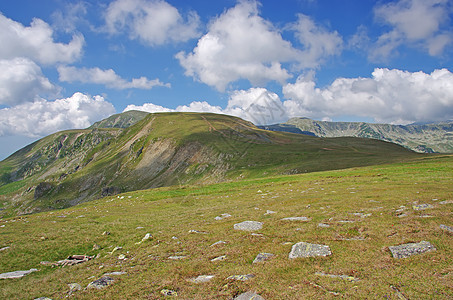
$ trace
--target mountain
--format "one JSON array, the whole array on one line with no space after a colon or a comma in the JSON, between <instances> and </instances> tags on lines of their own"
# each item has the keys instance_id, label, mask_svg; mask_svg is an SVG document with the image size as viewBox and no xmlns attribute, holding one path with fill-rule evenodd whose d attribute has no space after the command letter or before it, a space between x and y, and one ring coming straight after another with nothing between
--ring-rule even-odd
<instances>
[{"instance_id":1,"label":"mountain","mask_svg":"<svg viewBox=\"0 0 453 300\"><path fill-rule=\"evenodd\" d=\"M105 119L95 123L87 129L106 128L125 128L129 127L133 125L144 118L150 114L142 111L135 111L133 110L113 115Z\"/></svg>"},{"instance_id":2,"label":"mountain","mask_svg":"<svg viewBox=\"0 0 453 300\"><path fill-rule=\"evenodd\" d=\"M260 128L268 130L298 133L321 137L343 137L347 136L376 139L395 143L417 152L426 153L449 153L453 152L453 121L449 121L440 123L420 124L400 125L378 124L359 122L335 122L317 121L306 118L291 118L288 122L284 123L264 126L260 126Z\"/></svg>"},{"instance_id":3,"label":"mountain","mask_svg":"<svg viewBox=\"0 0 453 300\"><path fill-rule=\"evenodd\" d=\"M175 185L203 184L262 177L338 169L406 160L418 155L392 143L375 140L356 138L322 138L297 134L261 130L251 123L232 116L202 113L165 113L147 114L139 121L135 118L137 114L128 112L107 119L87 129L62 131L48 136L18 151L0 163L0 208L5 216L67 207L105 196L129 191ZM136 121L134 125L122 128L128 124Z\"/></svg>"}]
</instances>

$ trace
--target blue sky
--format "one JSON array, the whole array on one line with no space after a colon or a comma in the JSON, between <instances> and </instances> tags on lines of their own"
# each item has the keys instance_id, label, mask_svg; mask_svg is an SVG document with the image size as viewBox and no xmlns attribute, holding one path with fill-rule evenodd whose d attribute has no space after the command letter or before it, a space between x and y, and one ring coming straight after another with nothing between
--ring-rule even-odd
<instances>
[{"instance_id":1,"label":"blue sky","mask_svg":"<svg viewBox=\"0 0 453 300\"><path fill-rule=\"evenodd\" d=\"M308 117L320 120L378 122L400 124L453 119L453 4L447 0L413 0L379 1L358 0L206 1L120 0L110 1L16 0L0 2L0 142L0 160L30 142L56 131L73 128L83 128L112 114L134 109L152 112L169 111L203 111L235 115L260 124L283 122L292 117Z\"/></svg>"}]
</instances>

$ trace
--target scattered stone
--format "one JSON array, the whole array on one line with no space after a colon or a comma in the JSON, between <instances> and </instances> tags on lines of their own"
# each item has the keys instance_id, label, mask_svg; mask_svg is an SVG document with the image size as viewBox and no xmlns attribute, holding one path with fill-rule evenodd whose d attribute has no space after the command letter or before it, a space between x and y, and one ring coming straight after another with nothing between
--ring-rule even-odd
<instances>
[{"instance_id":1,"label":"scattered stone","mask_svg":"<svg viewBox=\"0 0 453 300\"><path fill-rule=\"evenodd\" d=\"M350 220L340 220L336 222L340 223L354 223L354 221Z\"/></svg>"},{"instance_id":2,"label":"scattered stone","mask_svg":"<svg viewBox=\"0 0 453 300\"><path fill-rule=\"evenodd\" d=\"M263 215L275 214L276 212L275 211L267 210L265 214Z\"/></svg>"},{"instance_id":3,"label":"scattered stone","mask_svg":"<svg viewBox=\"0 0 453 300\"><path fill-rule=\"evenodd\" d=\"M118 246L114 248L110 253L111 254L115 253L114 252L122 249L123 248Z\"/></svg>"},{"instance_id":4,"label":"scattered stone","mask_svg":"<svg viewBox=\"0 0 453 300\"><path fill-rule=\"evenodd\" d=\"M83 290L82 289L82 288L80 284L76 283L71 283L69 284L68 285L70 290L69 293L70 295L77 291Z\"/></svg>"},{"instance_id":5,"label":"scattered stone","mask_svg":"<svg viewBox=\"0 0 453 300\"><path fill-rule=\"evenodd\" d=\"M0 279L9 279L20 278L33 272L39 271L36 269L31 269L29 270L24 270L9 272L0 274Z\"/></svg>"},{"instance_id":6,"label":"scattered stone","mask_svg":"<svg viewBox=\"0 0 453 300\"><path fill-rule=\"evenodd\" d=\"M413 205L413 210L420 211L418 210L423 210L433 208L434 206L430 204L419 204L417 205Z\"/></svg>"},{"instance_id":7,"label":"scattered stone","mask_svg":"<svg viewBox=\"0 0 453 300\"><path fill-rule=\"evenodd\" d=\"M431 215L426 214L422 215L418 216L418 217L423 218L430 218L434 216Z\"/></svg>"},{"instance_id":8,"label":"scattered stone","mask_svg":"<svg viewBox=\"0 0 453 300\"><path fill-rule=\"evenodd\" d=\"M275 255L271 253L259 253L256 257L252 263L258 263L263 262L269 259Z\"/></svg>"},{"instance_id":9,"label":"scattered stone","mask_svg":"<svg viewBox=\"0 0 453 300\"><path fill-rule=\"evenodd\" d=\"M192 278L187 281L189 281L195 283L203 283L208 282L214 278L216 276L214 275L199 275L198 277Z\"/></svg>"},{"instance_id":10,"label":"scattered stone","mask_svg":"<svg viewBox=\"0 0 453 300\"><path fill-rule=\"evenodd\" d=\"M162 289L161 291L161 295L162 294L165 296L178 296L177 292L172 290L166 289Z\"/></svg>"},{"instance_id":11,"label":"scattered stone","mask_svg":"<svg viewBox=\"0 0 453 300\"><path fill-rule=\"evenodd\" d=\"M253 231L262 229L263 224L262 222L252 221L245 221L240 223L234 224L234 229L239 230L249 231Z\"/></svg>"},{"instance_id":12,"label":"scattered stone","mask_svg":"<svg viewBox=\"0 0 453 300\"><path fill-rule=\"evenodd\" d=\"M439 202L439 204L443 205L448 204L449 204L453 203L453 200L447 200Z\"/></svg>"},{"instance_id":13,"label":"scattered stone","mask_svg":"<svg viewBox=\"0 0 453 300\"><path fill-rule=\"evenodd\" d=\"M3 251L4 251L10 248L9 246L5 246L7 247L0 248L0 252Z\"/></svg>"},{"instance_id":14,"label":"scattered stone","mask_svg":"<svg viewBox=\"0 0 453 300\"><path fill-rule=\"evenodd\" d=\"M419 254L426 252L433 251L437 249L430 243L426 241L422 241L418 243L409 243L396 246L390 246L389 249L391 252L394 258L406 258L412 255Z\"/></svg>"},{"instance_id":15,"label":"scattered stone","mask_svg":"<svg viewBox=\"0 0 453 300\"><path fill-rule=\"evenodd\" d=\"M51 298L45 297L40 297L38 298L33 299L35 300L53 300Z\"/></svg>"},{"instance_id":16,"label":"scattered stone","mask_svg":"<svg viewBox=\"0 0 453 300\"><path fill-rule=\"evenodd\" d=\"M107 231L105 231L101 234L104 235L110 235L111 233Z\"/></svg>"},{"instance_id":17,"label":"scattered stone","mask_svg":"<svg viewBox=\"0 0 453 300\"><path fill-rule=\"evenodd\" d=\"M250 291L243 293L234 298L234 300L265 300L264 298L254 292Z\"/></svg>"},{"instance_id":18,"label":"scattered stone","mask_svg":"<svg viewBox=\"0 0 453 300\"><path fill-rule=\"evenodd\" d=\"M253 274L248 274L246 275L234 275L227 277L227 280L233 280L242 281L246 281L250 279L255 277L255 275Z\"/></svg>"},{"instance_id":19,"label":"scattered stone","mask_svg":"<svg viewBox=\"0 0 453 300\"><path fill-rule=\"evenodd\" d=\"M399 214L398 217L401 218L408 216L406 213L401 213L403 214Z\"/></svg>"},{"instance_id":20,"label":"scattered stone","mask_svg":"<svg viewBox=\"0 0 453 300\"><path fill-rule=\"evenodd\" d=\"M187 256L180 255L177 255L173 256L169 256L168 259L175 260L181 260L187 258Z\"/></svg>"},{"instance_id":21,"label":"scattered stone","mask_svg":"<svg viewBox=\"0 0 453 300\"><path fill-rule=\"evenodd\" d=\"M222 216L217 216L216 215L215 220L222 220L222 219L231 217L231 215L227 213L223 213L223 214L220 215Z\"/></svg>"},{"instance_id":22,"label":"scattered stone","mask_svg":"<svg viewBox=\"0 0 453 300\"><path fill-rule=\"evenodd\" d=\"M285 218L281 219L281 220L286 221L309 221L312 219L305 217L289 217Z\"/></svg>"},{"instance_id":23,"label":"scattered stone","mask_svg":"<svg viewBox=\"0 0 453 300\"><path fill-rule=\"evenodd\" d=\"M120 254L118 257L119 260L123 260L127 257L123 254Z\"/></svg>"},{"instance_id":24,"label":"scattered stone","mask_svg":"<svg viewBox=\"0 0 453 300\"><path fill-rule=\"evenodd\" d=\"M223 244L227 244L226 243L225 241L220 241L222 240L218 241L214 243L209 247L211 247Z\"/></svg>"},{"instance_id":25,"label":"scattered stone","mask_svg":"<svg viewBox=\"0 0 453 300\"><path fill-rule=\"evenodd\" d=\"M263 234L255 233L251 233L252 236L263 237Z\"/></svg>"},{"instance_id":26,"label":"scattered stone","mask_svg":"<svg viewBox=\"0 0 453 300\"><path fill-rule=\"evenodd\" d=\"M368 214L362 213L353 213L354 216L360 216L362 218L368 217L372 215L371 213L366 213Z\"/></svg>"},{"instance_id":27,"label":"scattered stone","mask_svg":"<svg viewBox=\"0 0 453 300\"><path fill-rule=\"evenodd\" d=\"M314 244L304 242L300 242L293 245L290 253L289 254L289 259L302 258L309 257L324 256L328 256L332 254L329 246L326 245Z\"/></svg>"},{"instance_id":28,"label":"scattered stone","mask_svg":"<svg viewBox=\"0 0 453 300\"><path fill-rule=\"evenodd\" d=\"M328 224L322 223L318 223L318 225L316 226L323 228L327 228L331 226Z\"/></svg>"},{"instance_id":29,"label":"scattered stone","mask_svg":"<svg viewBox=\"0 0 453 300\"><path fill-rule=\"evenodd\" d=\"M55 263L51 263L52 265L57 266L61 265L62 266L70 266L86 262L94 258L94 256L80 255L72 255L68 257L66 259L58 261Z\"/></svg>"},{"instance_id":30,"label":"scattered stone","mask_svg":"<svg viewBox=\"0 0 453 300\"><path fill-rule=\"evenodd\" d=\"M87 286L87 289L93 288L100 289L107 287L109 285L114 282L114 278L108 276L104 276L92 282Z\"/></svg>"},{"instance_id":31,"label":"scattered stone","mask_svg":"<svg viewBox=\"0 0 453 300\"><path fill-rule=\"evenodd\" d=\"M440 226L441 229L449 231L449 232L453 232L453 227L442 224Z\"/></svg>"},{"instance_id":32,"label":"scattered stone","mask_svg":"<svg viewBox=\"0 0 453 300\"><path fill-rule=\"evenodd\" d=\"M224 255L211 259L211 263L212 262L222 261L226 259L226 255Z\"/></svg>"},{"instance_id":33,"label":"scattered stone","mask_svg":"<svg viewBox=\"0 0 453 300\"><path fill-rule=\"evenodd\" d=\"M128 274L125 272L119 271L116 271L112 272L104 274L104 276L118 276Z\"/></svg>"},{"instance_id":34,"label":"scattered stone","mask_svg":"<svg viewBox=\"0 0 453 300\"><path fill-rule=\"evenodd\" d=\"M359 281L359 279L352 276L346 275L340 275L328 274L321 272L316 272L315 275L320 276L324 276L332 278L338 278L342 279L346 281L353 282Z\"/></svg>"},{"instance_id":35,"label":"scattered stone","mask_svg":"<svg viewBox=\"0 0 453 300\"><path fill-rule=\"evenodd\" d=\"M145 227L139 226L137 227L135 228L137 229L143 229Z\"/></svg>"},{"instance_id":36,"label":"scattered stone","mask_svg":"<svg viewBox=\"0 0 453 300\"><path fill-rule=\"evenodd\" d=\"M191 233L202 234L209 234L206 232L204 232L196 230L190 230L187 232Z\"/></svg>"},{"instance_id":37,"label":"scattered stone","mask_svg":"<svg viewBox=\"0 0 453 300\"><path fill-rule=\"evenodd\" d=\"M142 243L147 240L151 238L153 236L149 233L147 233L142 239L140 242L135 243L136 245L137 243L137 245Z\"/></svg>"}]
</instances>

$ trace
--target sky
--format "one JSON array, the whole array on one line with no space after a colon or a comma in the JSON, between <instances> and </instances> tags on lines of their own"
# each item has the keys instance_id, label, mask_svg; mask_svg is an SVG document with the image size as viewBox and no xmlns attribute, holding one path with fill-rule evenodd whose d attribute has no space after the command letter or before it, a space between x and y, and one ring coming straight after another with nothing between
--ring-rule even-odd
<instances>
[{"instance_id":1,"label":"sky","mask_svg":"<svg viewBox=\"0 0 453 300\"><path fill-rule=\"evenodd\" d=\"M238 116L260 125L284 122L293 117L307 117L318 120L370 122L400 124L453 120L453 2L448 0L397 0L393 1L349 0L242 0L191 0L85 0L16 0L0 2L0 160L33 141L60 130L86 128L96 121L127 110L141 110L151 112L180 111L212 112Z\"/></svg>"}]
</instances>

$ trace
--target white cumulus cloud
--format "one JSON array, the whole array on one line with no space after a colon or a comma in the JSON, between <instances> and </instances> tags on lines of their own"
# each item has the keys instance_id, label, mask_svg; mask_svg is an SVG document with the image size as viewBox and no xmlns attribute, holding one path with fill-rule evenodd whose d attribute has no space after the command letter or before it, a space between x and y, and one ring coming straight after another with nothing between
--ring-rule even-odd
<instances>
[{"instance_id":1,"label":"white cumulus cloud","mask_svg":"<svg viewBox=\"0 0 453 300\"><path fill-rule=\"evenodd\" d=\"M379 37L377 42L371 53L371 58L377 60L382 59L386 59L396 51L402 44L427 50L430 55L434 56L442 54L445 48L453 42L453 35L449 24L450 18L449 16L450 8L448 0L401 0L378 5L375 8L375 16L378 21L386 25L390 25L393 28Z\"/></svg>"},{"instance_id":2,"label":"white cumulus cloud","mask_svg":"<svg viewBox=\"0 0 453 300\"><path fill-rule=\"evenodd\" d=\"M296 35L304 50L297 49L288 41L283 38L279 29L259 15L258 2L254 1L240 1L237 5L227 10L221 15L212 21L208 27L208 32L200 38L195 48L189 53L181 52L175 55L185 69L185 74L192 77L221 91L225 90L229 83L242 79L246 79L254 85L261 85L269 81L275 81L283 83L292 76L284 64L297 64L297 68L308 68L317 67L325 56L336 54L342 41L337 33L331 33L315 24L309 17L300 14L297 22L286 27Z\"/></svg>"},{"instance_id":3,"label":"white cumulus cloud","mask_svg":"<svg viewBox=\"0 0 453 300\"><path fill-rule=\"evenodd\" d=\"M78 68L71 66L59 66L58 69L60 81L90 83L107 85L107 87L115 89L150 89L156 86L161 86L170 87L170 83L164 83L157 79L153 79L151 80L145 77L134 78L130 81L125 80L115 73L115 71L111 69L105 70L95 67L96 68Z\"/></svg>"},{"instance_id":4,"label":"white cumulus cloud","mask_svg":"<svg viewBox=\"0 0 453 300\"><path fill-rule=\"evenodd\" d=\"M112 104L106 101L100 96L96 96L92 97L81 93L76 93L70 97L53 101L49 101L42 99L37 100L32 103L20 104L10 108L5 108L0 110L0 136L7 135L19 135L31 137L41 137L55 132L61 130L76 128L85 128L89 126L94 122L109 116L115 113L115 109Z\"/></svg>"},{"instance_id":5,"label":"white cumulus cloud","mask_svg":"<svg viewBox=\"0 0 453 300\"><path fill-rule=\"evenodd\" d=\"M182 42L199 36L198 29L200 25L199 16L194 12L189 12L186 21L176 8L165 1L161 0L117 0L109 4L105 15L106 29L109 33L114 34L125 32L128 33L131 39L137 39L151 46L161 45L170 42Z\"/></svg>"},{"instance_id":6,"label":"white cumulus cloud","mask_svg":"<svg viewBox=\"0 0 453 300\"><path fill-rule=\"evenodd\" d=\"M0 59L12 59L18 57L25 57L41 64L49 65L62 62L68 63L76 61L81 56L84 43L84 37L80 34L74 34L71 41L68 44L55 42L53 38L53 29L47 23L40 19L35 18L28 27L6 17L0 13Z\"/></svg>"},{"instance_id":7,"label":"white cumulus cloud","mask_svg":"<svg viewBox=\"0 0 453 300\"><path fill-rule=\"evenodd\" d=\"M317 88L314 81L309 78L299 77L295 83L288 84L283 87L283 93L286 100L283 104L289 117L297 117L304 116L315 118L350 116L371 117L377 122L404 124L419 121L439 121L453 119L453 73L446 69L435 70L430 75L423 72L408 72L395 69L378 69L374 70L371 78L338 78L331 85L324 88Z\"/></svg>"},{"instance_id":8,"label":"white cumulus cloud","mask_svg":"<svg viewBox=\"0 0 453 300\"><path fill-rule=\"evenodd\" d=\"M59 88L51 83L43 74L40 67L35 63L29 59L25 58L16 58L9 60L0 60L0 104L9 105L13 105L21 103L34 101L39 96L51 95L56 96L59 92Z\"/></svg>"}]
</instances>

